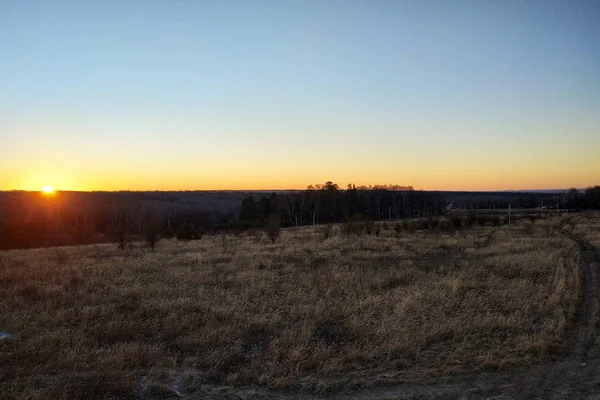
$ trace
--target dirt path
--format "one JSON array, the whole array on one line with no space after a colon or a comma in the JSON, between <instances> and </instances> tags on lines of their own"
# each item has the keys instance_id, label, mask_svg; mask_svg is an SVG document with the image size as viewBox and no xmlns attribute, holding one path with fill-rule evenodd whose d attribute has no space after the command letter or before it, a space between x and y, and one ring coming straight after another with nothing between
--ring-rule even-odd
<instances>
[{"instance_id":1,"label":"dirt path","mask_svg":"<svg viewBox=\"0 0 600 400\"><path fill-rule=\"evenodd\" d=\"M279 394L258 389L243 389L232 392L227 391L206 393L207 397L235 398L239 399L280 398L304 400L311 399L367 400L384 399L507 399L600 399L600 359L588 360L587 354L595 335L595 310L598 306L600 273L600 254L589 242L563 229L568 220L557 227L561 233L573 240L579 245L580 253L579 269L581 282L581 294L571 344L567 352L559 360L534 366L527 370L502 373L486 373L456 377L446 382L425 382L417 384L408 384L364 390L350 394L341 394L324 396Z\"/></svg>"},{"instance_id":2,"label":"dirt path","mask_svg":"<svg viewBox=\"0 0 600 400\"><path fill-rule=\"evenodd\" d=\"M510 398L532 399L537 398L551 399L574 398L587 398L598 390L598 385L600 381L596 376L600 368L600 360L587 361L587 353L595 335L595 321L593 316L598 306L598 277L600 265L598 253L590 243L568 232L563 230L564 235L577 242L580 249L580 257L579 268L581 283L581 293L576 322L574 329L572 341L569 351L560 361L534 366L509 392Z\"/></svg>"}]
</instances>

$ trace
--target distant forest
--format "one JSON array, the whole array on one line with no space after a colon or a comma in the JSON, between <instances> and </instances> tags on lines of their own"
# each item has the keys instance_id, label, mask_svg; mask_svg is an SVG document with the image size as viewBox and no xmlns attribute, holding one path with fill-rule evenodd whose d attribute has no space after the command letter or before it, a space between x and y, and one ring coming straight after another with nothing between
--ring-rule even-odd
<instances>
[{"instance_id":1,"label":"distant forest","mask_svg":"<svg viewBox=\"0 0 600 400\"><path fill-rule=\"evenodd\" d=\"M453 209L477 210L513 208L538 208L579 210L588 209L600 209L600 185L581 191L574 189L561 193L486 192L457 192L423 191L397 185L362 187L350 185L343 189L332 181L321 185L310 185L303 191L259 192L226 191L222 192L192 191L188 192L58 192L53 195L20 191L0 192L0 249L25 248L121 241L127 236L132 240L144 236L151 228L156 235L191 239L218 232L238 232L263 226L268 218L276 217L284 227L343 222L357 215L370 219L402 219L441 215Z\"/></svg>"}]
</instances>

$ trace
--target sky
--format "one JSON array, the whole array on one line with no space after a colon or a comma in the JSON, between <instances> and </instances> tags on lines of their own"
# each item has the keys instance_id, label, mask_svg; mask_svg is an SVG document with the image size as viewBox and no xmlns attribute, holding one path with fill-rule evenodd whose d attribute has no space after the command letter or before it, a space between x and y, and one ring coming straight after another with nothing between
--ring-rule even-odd
<instances>
[{"instance_id":1,"label":"sky","mask_svg":"<svg viewBox=\"0 0 600 400\"><path fill-rule=\"evenodd\" d=\"M324 0L251 1L233 0L88 0L84 1L0 0L0 190L37 190L46 184L62 190L161 190L294 189L331 180L340 185L399 184L427 190L512 190L581 187L600 184L600 2L596 1Z\"/></svg>"}]
</instances>

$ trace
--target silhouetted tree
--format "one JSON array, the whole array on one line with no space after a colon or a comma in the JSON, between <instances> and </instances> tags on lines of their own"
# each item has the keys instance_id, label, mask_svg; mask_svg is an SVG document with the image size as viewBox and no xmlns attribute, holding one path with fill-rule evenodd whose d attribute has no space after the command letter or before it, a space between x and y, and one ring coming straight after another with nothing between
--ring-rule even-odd
<instances>
[{"instance_id":1,"label":"silhouetted tree","mask_svg":"<svg viewBox=\"0 0 600 400\"><path fill-rule=\"evenodd\" d=\"M145 213L143 225L143 232L144 238L149 247L154 251L156 245L161 238L161 235L163 231L163 225L161 220L158 215L155 211L149 211Z\"/></svg>"},{"instance_id":2,"label":"silhouetted tree","mask_svg":"<svg viewBox=\"0 0 600 400\"><path fill-rule=\"evenodd\" d=\"M164 232L163 236L168 239L176 237L176 233L174 228L172 227L171 222L171 218L169 217L167 221L167 225Z\"/></svg>"},{"instance_id":3,"label":"silhouetted tree","mask_svg":"<svg viewBox=\"0 0 600 400\"><path fill-rule=\"evenodd\" d=\"M113 242L117 244L120 250L123 251L127 243L128 237L128 233L129 211L126 209L114 209L112 215L112 222L110 230L110 236Z\"/></svg>"},{"instance_id":4,"label":"silhouetted tree","mask_svg":"<svg viewBox=\"0 0 600 400\"><path fill-rule=\"evenodd\" d=\"M594 186L596 187L591 187L587 188L584 194L585 201L586 205L584 205L588 208L593 209L599 209L600 207L600 186Z\"/></svg>"},{"instance_id":5,"label":"silhouetted tree","mask_svg":"<svg viewBox=\"0 0 600 400\"><path fill-rule=\"evenodd\" d=\"M258 223L260 218L258 208L253 196L249 196L242 200L239 216L239 221L243 224L250 226L256 226Z\"/></svg>"}]
</instances>

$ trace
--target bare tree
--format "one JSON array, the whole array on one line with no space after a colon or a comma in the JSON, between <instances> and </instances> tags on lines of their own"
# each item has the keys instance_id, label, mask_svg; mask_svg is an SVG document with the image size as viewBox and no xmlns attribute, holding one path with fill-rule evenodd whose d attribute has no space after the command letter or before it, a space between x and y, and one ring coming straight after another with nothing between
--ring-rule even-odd
<instances>
[{"instance_id":1,"label":"bare tree","mask_svg":"<svg viewBox=\"0 0 600 400\"><path fill-rule=\"evenodd\" d=\"M144 234L144 225L146 214L145 209L141 206L140 206L135 216L134 221L135 224L137 229L137 234L142 235Z\"/></svg>"},{"instance_id":2,"label":"bare tree","mask_svg":"<svg viewBox=\"0 0 600 400\"><path fill-rule=\"evenodd\" d=\"M163 231L162 221L156 212L152 211L148 211L144 217L143 230L144 238L149 247L154 251L156 245L161 238Z\"/></svg>"},{"instance_id":3,"label":"bare tree","mask_svg":"<svg viewBox=\"0 0 600 400\"><path fill-rule=\"evenodd\" d=\"M129 211L126 209L122 209L118 208L113 210L111 223L110 234L112 241L116 243L122 252L125 248L128 237L128 233Z\"/></svg>"}]
</instances>

